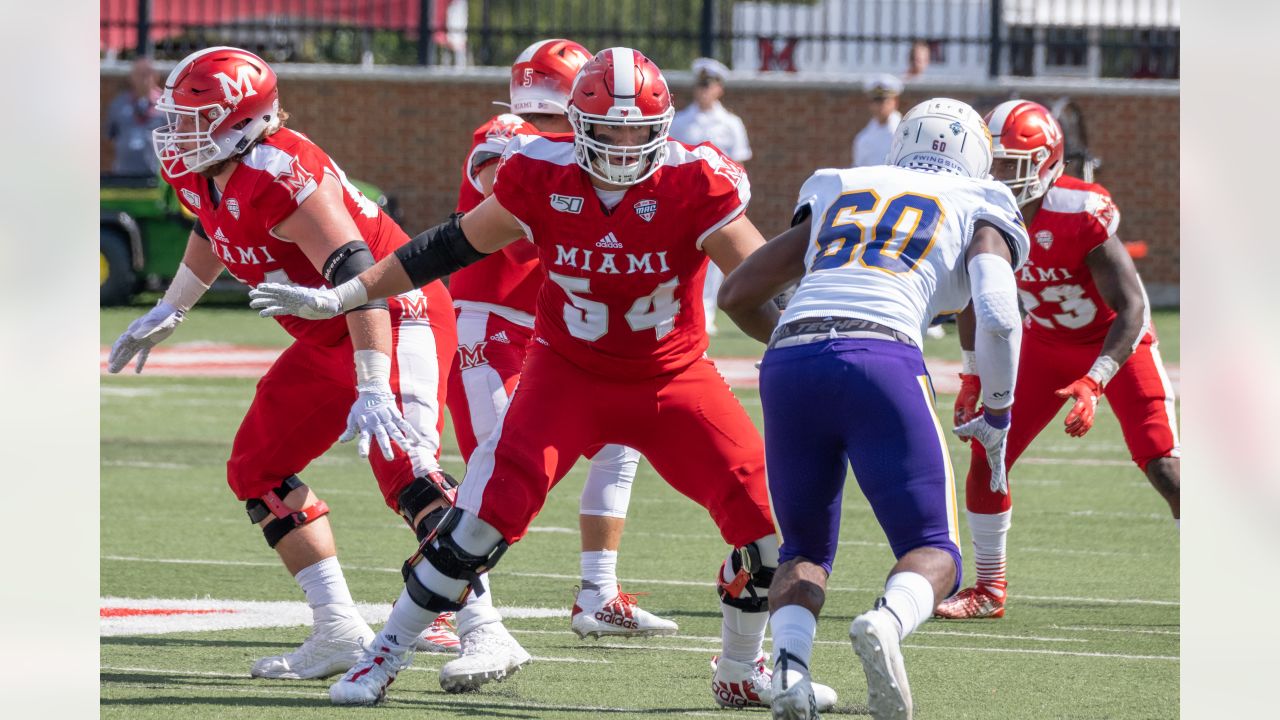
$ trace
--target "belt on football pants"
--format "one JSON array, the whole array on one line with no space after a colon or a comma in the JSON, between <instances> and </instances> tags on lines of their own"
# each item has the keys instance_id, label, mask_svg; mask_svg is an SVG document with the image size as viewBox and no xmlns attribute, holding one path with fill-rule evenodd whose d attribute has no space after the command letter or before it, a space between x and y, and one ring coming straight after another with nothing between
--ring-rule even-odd
<instances>
[{"instance_id":1,"label":"belt on football pants","mask_svg":"<svg viewBox=\"0 0 1280 720\"><path fill-rule=\"evenodd\" d=\"M825 317L796 320L780 326L775 330L768 346L771 350L825 340L851 338L888 339L903 343L917 348L915 341L907 334L873 321L858 318L838 317Z\"/></svg>"}]
</instances>

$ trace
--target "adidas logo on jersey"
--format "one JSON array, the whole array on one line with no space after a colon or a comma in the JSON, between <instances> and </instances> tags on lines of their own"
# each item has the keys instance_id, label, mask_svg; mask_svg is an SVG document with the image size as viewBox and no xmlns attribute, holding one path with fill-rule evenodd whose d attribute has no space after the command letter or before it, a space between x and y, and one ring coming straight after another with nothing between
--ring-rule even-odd
<instances>
[{"instance_id":1,"label":"adidas logo on jersey","mask_svg":"<svg viewBox=\"0 0 1280 720\"><path fill-rule=\"evenodd\" d=\"M624 248L622 244L611 231L608 234L598 241L597 241L596 246L600 248L613 249L619 249Z\"/></svg>"},{"instance_id":2,"label":"adidas logo on jersey","mask_svg":"<svg viewBox=\"0 0 1280 720\"><path fill-rule=\"evenodd\" d=\"M504 329L493 335L489 338L491 341L495 341L505 343L510 343L510 341Z\"/></svg>"}]
</instances>

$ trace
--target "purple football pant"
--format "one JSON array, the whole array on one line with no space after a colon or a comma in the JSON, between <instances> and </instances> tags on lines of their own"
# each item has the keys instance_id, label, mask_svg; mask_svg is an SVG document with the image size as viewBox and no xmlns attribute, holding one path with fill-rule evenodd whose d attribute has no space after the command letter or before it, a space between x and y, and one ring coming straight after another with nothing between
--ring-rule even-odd
<instances>
[{"instance_id":1,"label":"purple football pant","mask_svg":"<svg viewBox=\"0 0 1280 720\"><path fill-rule=\"evenodd\" d=\"M761 365L760 390L764 414L767 474L772 506L782 536L781 562L800 557L831 571L837 548L847 460L897 559L919 547L935 547L950 553L956 562L956 587L960 587L962 567L953 474L942 428L933 406L933 392L920 350L897 341L859 338L827 340L766 351Z\"/></svg>"}]
</instances>

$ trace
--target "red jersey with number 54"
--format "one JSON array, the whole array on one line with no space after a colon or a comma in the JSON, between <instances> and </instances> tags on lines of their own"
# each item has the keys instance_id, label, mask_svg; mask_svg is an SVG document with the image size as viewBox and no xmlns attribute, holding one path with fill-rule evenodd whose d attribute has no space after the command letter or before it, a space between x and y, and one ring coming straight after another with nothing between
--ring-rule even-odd
<instances>
[{"instance_id":1,"label":"red jersey with number 54","mask_svg":"<svg viewBox=\"0 0 1280 720\"><path fill-rule=\"evenodd\" d=\"M1083 344L1100 343L1105 337L1116 315L1100 295L1086 261L1087 254L1116 233L1120 220L1119 212L1105 187L1064 175L1048 190L1028 229L1031 241L1029 259L1016 274L1022 303L1028 314L1025 320L1027 331L1054 341Z\"/></svg>"},{"instance_id":2,"label":"red jersey with number 54","mask_svg":"<svg viewBox=\"0 0 1280 720\"><path fill-rule=\"evenodd\" d=\"M240 158L219 199L215 197L213 181L193 172L176 178L163 177L176 190L179 201L197 216L214 252L234 278L251 287L265 281L297 284L310 287L331 287L303 251L296 244L282 240L272 230L294 212L316 190L326 174L340 181L344 189L343 202L375 258L380 260L409 239L399 226L349 182L341 169L308 137L285 127L260 142ZM292 337L319 345L335 344L347 336L347 324L342 315L319 322L286 315L275 318Z\"/></svg>"},{"instance_id":3,"label":"red jersey with number 54","mask_svg":"<svg viewBox=\"0 0 1280 720\"><path fill-rule=\"evenodd\" d=\"M483 303L512 309L530 316L534 314L537 294L546 276L539 264L537 251L529 241L521 239L479 262L458 270L450 276L449 288L456 307L465 307L470 303ZM456 211L467 212L479 205L485 197L475 175L487 164L499 160L511 139L519 135L537 135L538 129L515 114L502 114L492 118L474 131L472 148L462 169L463 174Z\"/></svg>"},{"instance_id":4,"label":"red jersey with number 54","mask_svg":"<svg viewBox=\"0 0 1280 720\"><path fill-rule=\"evenodd\" d=\"M744 213L751 193L744 169L708 143L693 148L671 140L664 163L650 178L629 188L612 210L606 209L585 171L576 166L572 136L517 136L498 169L493 196L524 225L549 276L538 296L534 338L583 369L608 377L645 378L680 371L703 355L708 345L701 293L708 260L701 247L706 237Z\"/></svg>"}]
</instances>

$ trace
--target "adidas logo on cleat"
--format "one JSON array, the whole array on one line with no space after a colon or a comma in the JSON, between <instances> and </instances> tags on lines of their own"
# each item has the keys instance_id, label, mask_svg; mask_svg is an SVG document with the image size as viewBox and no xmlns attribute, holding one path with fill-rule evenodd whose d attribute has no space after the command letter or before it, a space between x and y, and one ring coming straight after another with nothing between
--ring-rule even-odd
<instances>
[{"instance_id":1,"label":"adidas logo on cleat","mask_svg":"<svg viewBox=\"0 0 1280 720\"><path fill-rule=\"evenodd\" d=\"M634 630L639 628L638 623L632 618L606 609L598 611L594 614L595 619L603 623L614 625L625 629Z\"/></svg>"},{"instance_id":2,"label":"adidas logo on cleat","mask_svg":"<svg viewBox=\"0 0 1280 720\"><path fill-rule=\"evenodd\" d=\"M749 682L733 682L715 681L712 688L714 693L724 706L741 708L750 705L759 705L764 703Z\"/></svg>"}]
</instances>

